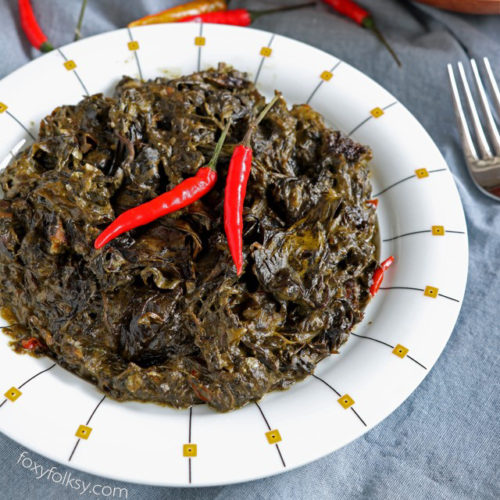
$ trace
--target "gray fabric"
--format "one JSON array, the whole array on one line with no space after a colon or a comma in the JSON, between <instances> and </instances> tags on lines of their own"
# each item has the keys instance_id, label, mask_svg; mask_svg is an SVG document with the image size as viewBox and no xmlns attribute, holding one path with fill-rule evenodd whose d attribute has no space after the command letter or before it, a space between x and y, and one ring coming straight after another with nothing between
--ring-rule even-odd
<instances>
[{"instance_id":1,"label":"gray fabric","mask_svg":"<svg viewBox=\"0 0 500 500\"><path fill-rule=\"evenodd\" d=\"M485 499L500 497L498 451L500 430L498 423L498 352L500 281L500 205L479 194L469 181L460 150L445 71L445 63L466 59L463 49L445 26L456 34L474 57L489 56L500 82L500 18L458 15L424 8L425 16L418 21L406 6L394 0L365 0L403 61L403 68L399 70L371 34L335 15L325 6L260 19L254 26L303 41L338 56L372 77L391 92L414 113L436 142L454 173L465 208L470 237L470 264L468 286L459 320L443 354L429 375L409 399L388 418L361 438L342 449L308 466L273 477L245 484L204 489L175 489L125 485L74 471L74 476L94 484L126 486L129 498L154 499L166 498L211 499L255 498L262 499L384 498ZM23 449L5 436L0 436L0 454L2 466L0 497L8 499L70 499L79 497L79 493L45 479L36 480L34 473L16 463ZM153 1L90 0L82 35L87 36L121 27L129 21L173 3L166 0ZM20 32L15 0L3 0L0 5L1 77L37 56ZM33 0L40 23L56 46L71 42L79 10L80 0ZM45 468L56 465L60 473L69 470L29 451L30 458ZM234 7L268 8L270 2L235 1ZM95 497L88 492L82 496Z\"/></svg>"}]
</instances>

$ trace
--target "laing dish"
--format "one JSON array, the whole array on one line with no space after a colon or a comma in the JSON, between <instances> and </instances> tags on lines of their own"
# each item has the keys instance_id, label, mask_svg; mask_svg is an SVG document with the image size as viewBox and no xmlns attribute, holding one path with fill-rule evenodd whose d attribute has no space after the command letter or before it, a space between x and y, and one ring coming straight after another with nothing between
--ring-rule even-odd
<instances>
[{"instance_id":1,"label":"laing dish","mask_svg":"<svg viewBox=\"0 0 500 500\"><path fill-rule=\"evenodd\" d=\"M228 250L223 224L224 181L233 146L242 140L256 111L264 108L264 100L252 83L234 69L222 67L176 79L141 82L125 77L117 86L114 97L92 96L73 106L62 106L41 122L39 140L15 159L0 176L4 197L0 213L0 268L4 285L0 293L1 303L16 319L10 331L19 349L30 339L36 339L34 351L54 358L61 365L89 380L114 399L151 401L183 408L203 401L221 412L236 408L274 389L284 389L313 372L316 364L346 341L349 333L362 317L376 265L375 208L370 202L369 150L325 126L320 115L304 104L289 108L279 99L252 135L253 163L245 199L244 222L244 270L238 277ZM208 194L188 207L120 236L99 251L93 248L94 239L117 215L172 188L207 163L226 121L232 121L217 166L219 182Z\"/></svg>"}]
</instances>

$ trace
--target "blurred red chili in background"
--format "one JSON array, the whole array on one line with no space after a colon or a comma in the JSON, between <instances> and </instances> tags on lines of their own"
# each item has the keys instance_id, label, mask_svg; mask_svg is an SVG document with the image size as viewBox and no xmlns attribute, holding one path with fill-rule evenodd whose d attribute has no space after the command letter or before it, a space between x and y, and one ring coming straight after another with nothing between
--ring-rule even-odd
<instances>
[{"instance_id":1,"label":"blurred red chili in background","mask_svg":"<svg viewBox=\"0 0 500 500\"><path fill-rule=\"evenodd\" d=\"M398 57L392 48L388 43L385 38L376 26L373 16L361 6L351 0L322 0L339 13L351 19L364 28L371 30L379 40L391 54L398 66L402 66Z\"/></svg>"},{"instance_id":2,"label":"blurred red chili in background","mask_svg":"<svg viewBox=\"0 0 500 500\"><path fill-rule=\"evenodd\" d=\"M261 10L255 11L242 8L224 11L210 12L186 17L180 20L180 22L186 22L193 21L220 24L243 26L248 26L256 19L264 15L299 9L307 7L314 6L316 2L311 2L307 3L265 10Z\"/></svg>"},{"instance_id":3,"label":"blurred red chili in background","mask_svg":"<svg viewBox=\"0 0 500 500\"><path fill-rule=\"evenodd\" d=\"M149 15L129 23L129 27L172 22L176 22L189 16L195 16L209 12L222 11L227 10L227 4L225 0L194 0L187 3L175 6L154 14Z\"/></svg>"},{"instance_id":4,"label":"blurred red chili in background","mask_svg":"<svg viewBox=\"0 0 500 500\"><path fill-rule=\"evenodd\" d=\"M49 52L55 48L49 43L47 38L41 29L35 17L30 0L18 0L18 5L21 24L23 30L31 44L36 48L43 52Z\"/></svg>"}]
</instances>

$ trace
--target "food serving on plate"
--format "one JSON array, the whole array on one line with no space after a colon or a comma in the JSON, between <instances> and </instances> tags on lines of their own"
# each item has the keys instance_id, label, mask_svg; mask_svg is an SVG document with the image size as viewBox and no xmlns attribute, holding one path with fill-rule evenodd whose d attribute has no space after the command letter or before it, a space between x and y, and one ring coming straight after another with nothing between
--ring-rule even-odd
<instances>
[{"instance_id":1,"label":"food serving on plate","mask_svg":"<svg viewBox=\"0 0 500 500\"><path fill-rule=\"evenodd\" d=\"M41 122L38 140L15 159L0 175L4 196L0 208L0 301L14 324L8 330L17 349L50 356L62 366L97 385L106 394L118 400L138 400L184 407L204 402L219 411L227 411L259 399L268 391L287 388L313 372L317 363L338 349L358 322L377 284L376 233L375 205L370 202L369 168L370 150L326 127L321 116L306 104L289 108L281 97L266 106L265 99L245 75L222 64L217 68L174 79L159 78L144 83L124 76L112 97L93 95L72 106L60 106ZM178 209L102 242L96 239L130 210L196 178L207 165L212 167L210 188ZM243 146L250 152L251 163L236 156ZM239 204L243 199L242 224L238 225ZM243 178L250 173L245 196ZM216 144L222 148L217 161Z\"/></svg>"}]
</instances>

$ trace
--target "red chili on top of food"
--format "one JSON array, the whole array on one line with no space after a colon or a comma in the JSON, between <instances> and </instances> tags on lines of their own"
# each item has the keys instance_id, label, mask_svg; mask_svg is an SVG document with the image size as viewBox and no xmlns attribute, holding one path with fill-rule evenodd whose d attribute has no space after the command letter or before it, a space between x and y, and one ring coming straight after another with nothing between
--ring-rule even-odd
<instances>
[{"instance_id":1,"label":"red chili on top of food","mask_svg":"<svg viewBox=\"0 0 500 500\"><path fill-rule=\"evenodd\" d=\"M229 248L238 276L241 274L243 266L243 208L246 192L248 180L250 174L253 154L252 149L249 145L252 133L260 122L279 98L281 94L277 94L265 107L256 120L250 124L249 128L241 144L235 147L231 159L226 180L224 199L224 226Z\"/></svg>"},{"instance_id":2,"label":"red chili on top of food","mask_svg":"<svg viewBox=\"0 0 500 500\"><path fill-rule=\"evenodd\" d=\"M224 223L229 249L236 267L237 274L241 275L243 264L243 243L242 239L243 227L243 207L247 184L251 169L253 151L251 147L241 144L234 149L227 175L224 202Z\"/></svg>"},{"instance_id":3,"label":"red chili on top of food","mask_svg":"<svg viewBox=\"0 0 500 500\"><path fill-rule=\"evenodd\" d=\"M163 216L188 206L205 195L215 186L217 179L216 164L231 122L229 119L215 147L213 155L208 165L198 169L195 175L186 179L169 191L158 196L147 202L126 211L113 221L95 240L94 246L97 250L102 247L118 236L127 231L149 223Z\"/></svg>"},{"instance_id":4,"label":"red chili on top of food","mask_svg":"<svg viewBox=\"0 0 500 500\"><path fill-rule=\"evenodd\" d=\"M40 342L37 338L33 337L22 341L21 344L23 348L29 350L33 350L37 348L37 347L41 347L41 343Z\"/></svg>"},{"instance_id":5,"label":"red chili on top of food","mask_svg":"<svg viewBox=\"0 0 500 500\"><path fill-rule=\"evenodd\" d=\"M372 284L370 287L370 293L373 297L377 293L382 283L385 271L391 266L394 261L394 257L390 255L390 257L383 261L377 268L374 273L372 280Z\"/></svg>"}]
</instances>

